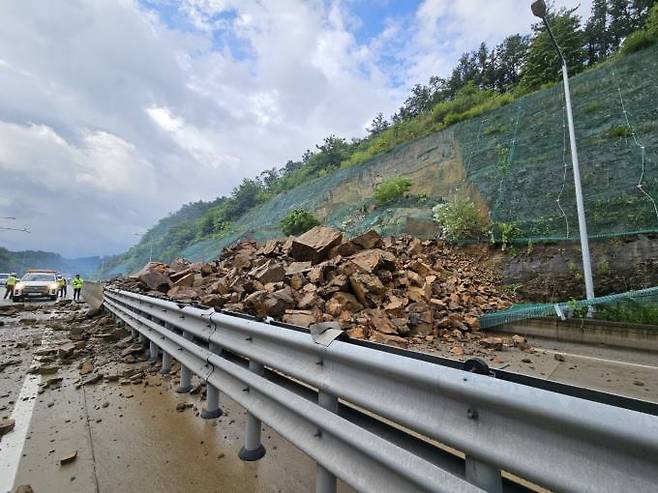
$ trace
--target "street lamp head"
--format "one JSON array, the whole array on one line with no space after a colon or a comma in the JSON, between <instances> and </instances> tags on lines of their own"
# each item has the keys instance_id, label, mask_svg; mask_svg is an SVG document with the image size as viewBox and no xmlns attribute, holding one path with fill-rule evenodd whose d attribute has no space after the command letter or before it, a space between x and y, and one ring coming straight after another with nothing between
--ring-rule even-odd
<instances>
[{"instance_id":1,"label":"street lamp head","mask_svg":"<svg viewBox=\"0 0 658 493\"><path fill-rule=\"evenodd\" d=\"M537 0L532 3L531 8L533 14L538 18L545 19L547 15L547 6L544 0Z\"/></svg>"}]
</instances>

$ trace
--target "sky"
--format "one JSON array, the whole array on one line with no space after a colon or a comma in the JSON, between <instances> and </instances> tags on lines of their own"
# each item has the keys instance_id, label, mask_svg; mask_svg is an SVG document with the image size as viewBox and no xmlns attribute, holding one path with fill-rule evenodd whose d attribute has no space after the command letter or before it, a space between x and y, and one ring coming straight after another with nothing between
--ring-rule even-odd
<instances>
[{"instance_id":1,"label":"sky","mask_svg":"<svg viewBox=\"0 0 658 493\"><path fill-rule=\"evenodd\" d=\"M379 111L389 116L398 109L411 85L427 82L431 75L447 75L462 52L476 48L482 40L492 46L510 34L531 31L530 0L52 0L7 0L0 2L0 216L14 216L16 220L0 219L0 227L30 228L30 233L0 230L0 245L12 250L33 249L54 251L69 257L120 253L136 242L150 226L185 203L229 194L242 179L299 157L330 133L347 138L366 135L365 128ZM591 0L556 0L557 6L580 6L581 15L588 16Z\"/></svg>"}]
</instances>

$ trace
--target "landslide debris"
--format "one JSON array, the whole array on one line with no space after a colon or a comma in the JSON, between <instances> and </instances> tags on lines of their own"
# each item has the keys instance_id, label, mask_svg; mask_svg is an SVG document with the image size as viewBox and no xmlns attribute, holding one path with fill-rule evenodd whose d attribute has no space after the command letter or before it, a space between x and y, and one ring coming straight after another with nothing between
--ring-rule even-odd
<instances>
[{"instance_id":1,"label":"landslide debris","mask_svg":"<svg viewBox=\"0 0 658 493\"><path fill-rule=\"evenodd\" d=\"M381 238L374 230L346 241L339 230L318 225L299 237L283 240L272 240L260 246L252 241L243 241L226 250L215 260L203 263L193 263L180 258L170 265L152 261L134 276L113 280L113 287L186 303L192 303L228 311L246 313L259 317L269 317L292 324L306 327L319 322L336 321L352 337L405 347L409 341L432 340L438 337L448 341L480 339L478 317L487 312L505 309L515 300L502 289L497 275L457 248L435 240L422 240L408 236Z\"/></svg>"}]
</instances>

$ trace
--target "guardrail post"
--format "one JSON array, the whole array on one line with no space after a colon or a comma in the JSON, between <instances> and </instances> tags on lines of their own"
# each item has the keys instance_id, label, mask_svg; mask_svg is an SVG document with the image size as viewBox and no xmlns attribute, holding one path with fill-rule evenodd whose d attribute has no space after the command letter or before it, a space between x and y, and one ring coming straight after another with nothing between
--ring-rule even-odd
<instances>
[{"instance_id":1,"label":"guardrail post","mask_svg":"<svg viewBox=\"0 0 658 493\"><path fill-rule=\"evenodd\" d=\"M154 341L150 340L149 343L149 354L150 358L149 361L154 364L157 360L158 352L158 348Z\"/></svg>"},{"instance_id":2,"label":"guardrail post","mask_svg":"<svg viewBox=\"0 0 658 493\"><path fill-rule=\"evenodd\" d=\"M172 364L172 357L170 354L163 350L162 353L162 366L160 372L162 374L169 374L171 370Z\"/></svg>"},{"instance_id":3,"label":"guardrail post","mask_svg":"<svg viewBox=\"0 0 658 493\"><path fill-rule=\"evenodd\" d=\"M204 419L214 419L219 417L224 413L219 406L219 389L207 382L206 391L206 409L199 415ZM209 350L216 354L221 354L222 350L221 347L214 343L210 342L209 345Z\"/></svg>"},{"instance_id":4,"label":"guardrail post","mask_svg":"<svg viewBox=\"0 0 658 493\"><path fill-rule=\"evenodd\" d=\"M471 483L483 489L489 493L502 493L502 478L499 470L493 466L469 456L466 456L466 480Z\"/></svg>"},{"instance_id":5,"label":"guardrail post","mask_svg":"<svg viewBox=\"0 0 658 493\"><path fill-rule=\"evenodd\" d=\"M337 480L335 475L334 475L319 463L318 462L316 472L316 493L336 493L337 489ZM318 404L322 407L334 413L338 412L338 400L336 396L327 392L320 390L318 394Z\"/></svg>"},{"instance_id":6,"label":"guardrail post","mask_svg":"<svg viewBox=\"0 0 658 493\"><path fill-rule=\"evenodd\" d=\"M254 461L258 460L264 456L266 451L261 442L261 421L252 414L247 412L247 417L245 439L245 444L239 452L239 458L245 461ZM264 365L251 360L248 365L250 370L260 376L264 375ZM250 389L244 389L247 391Z\"/></svg>"},{"instance_id":7,"label":"guardrail post","mask_svg":"<svg viewBox=\"0 0 658 493\"><path fill-rule=\"evenodd\" d=\"M188 393L192 388L191 381L192 373L190 369L181 364L180 371L180 382L179 386L176 390L177 393ZM187 339L193 339L188 333L183 331L183 337Z\"/></svg>"}]
</instances>

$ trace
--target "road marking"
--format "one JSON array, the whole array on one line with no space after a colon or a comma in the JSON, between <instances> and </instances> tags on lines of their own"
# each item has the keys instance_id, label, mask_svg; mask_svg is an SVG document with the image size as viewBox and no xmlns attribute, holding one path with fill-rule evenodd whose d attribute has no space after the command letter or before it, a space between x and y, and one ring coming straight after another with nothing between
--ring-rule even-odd
<instances>
[{"instance_id":1,"label":"road marking","mask_svg":"<svg viewBox=\"0 0 658 493\"><path fill-rule=\"evenodd\" d=\"M0 491L4 493L13 491L13 485L17 472L36 401L37 392L41 378L40 376L28 375L25 379L13 410L11 418L15 420L15 427L13 431L2 437L2 441L0 444Z\"/></svg>"},{"instance_id":2,"label":"road marking","mask_svg":"<svg viewBox=\"0 0 658 493\"><path fill-rule=\"evenodd\" d=\"M656 371L658 371L658 366L656 366L641 364L601 358L565 352L546 349L540 349L536 351L547 354L560 354L566 356L600 362L607 363L615 365L624 366L628 366Z\"/></svg>"},{"instance_id":3,"label":"road marking","mask_svg":"<svg viewBox=\"0 0 658 493\"><path fill-rule=\"evenodd\" d=\"M0 444L0 492L4 493L13 491L14 483L30 425L36 402L37 393L42 376L28 374L24 380L10 419L15 419L15 426L13 431L2 437ZM53 345L53 330L47 327L42 334L42 347L47 347ZM37 364L37 359L33 358L32 365Z\"/></svg>"}]
</instances>

